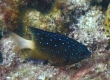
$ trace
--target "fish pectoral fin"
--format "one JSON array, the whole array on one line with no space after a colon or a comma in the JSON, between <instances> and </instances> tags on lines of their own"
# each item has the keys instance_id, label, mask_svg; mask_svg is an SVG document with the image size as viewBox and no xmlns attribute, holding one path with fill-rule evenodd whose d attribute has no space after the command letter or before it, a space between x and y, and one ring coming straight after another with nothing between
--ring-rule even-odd
<instances>
[{"instance_id":1,"label":"fish pectoral fin","mask_svg":"<svg viewBox=\"0 0 110 80\"><path fill-rule=\"evenodd\" d=\"M48 59L47 61L46 59L43 64L46 65L49 63Z\"/></svg>"},{"instance_id":2,"label":"fish pectoral fin","mask_svg":"<svg viewBox=\"0 0 110 80\"><path fill-rule=\"evenodd\" d=\"M28 58L38 60L47 60L47 58L45 54L44 56L41 52L40 53L38 49L37 51L35 50L30 49L29 51L25 52L27 57Z\"/></svg>"},{"instance_id":3,"label":"fish pectoral fin","mask_svg":"<svg viewBox=\"0 0 110 80\"><path fill-rule=\"evenodd\" d=\"M25 49L21 50L20 54L23 59L24 59L28 58L31 54L31 49Z\"/></svg>"}]
</instances>

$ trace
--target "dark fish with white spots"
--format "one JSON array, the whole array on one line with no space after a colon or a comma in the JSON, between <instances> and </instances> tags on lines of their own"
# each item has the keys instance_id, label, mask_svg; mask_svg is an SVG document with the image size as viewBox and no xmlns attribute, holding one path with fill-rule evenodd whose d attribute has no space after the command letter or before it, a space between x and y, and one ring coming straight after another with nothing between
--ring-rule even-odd
<instances>
[{"instance_id":1,"label":"dark fish with white spots","mask_svg":"<svg viewBox=\"0 0 110 80\"><path fill-rule=\"evenodd\" d=\"M54 33L46 31L31 27L28 27L32 34L32 40L27 40L21 37L14 33L9 31L8 34L13 40L15 42L15 46L16 46L14 50L12 51L19 51L19 50L28 48L32 50L27 54L28 56L28 58L39 60L46 60L44 61L48 60L51 65L56 66L63 66L73 64L78 62L86 58L89 58L91 56L91 52L88 50L86 46L80 43L73 39L67 37L63 35L58 33Z\"/></svg>"}]
</instances>

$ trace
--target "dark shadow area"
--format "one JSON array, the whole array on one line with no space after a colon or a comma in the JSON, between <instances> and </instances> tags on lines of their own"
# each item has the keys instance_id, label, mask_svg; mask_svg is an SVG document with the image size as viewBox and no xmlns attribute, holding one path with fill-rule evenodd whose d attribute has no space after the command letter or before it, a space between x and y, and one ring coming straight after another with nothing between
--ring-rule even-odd
<instances>
[{"instance_id":1,"label":"dark shadow area","mask_svg":"<svg viewBox=\"0 0 110 80\"><path fill-rule=\"evenodd\" d=\"M0 63L4 62L3 61L3 59L1 51L0 52Z\"/></svg>"},{"instance_id":2,"label":"dark shadow area","mask_svg":"<svg viewBox=\"0 0 110 80\"><path fill-rule=\"evenodd\" d=\"M48 13L51 9L53 5L53 3L56 1L54 0L26 0L27 2L27 3L26 7L38 10L39 11L42 13Z\"/></svg>"},{"instance_id":3,"label":"dark shadow area","mask_svg":"<svg viewBox=\"0 0 110 80\"><path fill-rule=\"evenodd\" d=\"M101 0L103 1L98 3L96 0L92 0L91 3L92 6L96 5L100 5L106 10L109 4L110 4L110 0Z\"/></svg>"}]
</instances>

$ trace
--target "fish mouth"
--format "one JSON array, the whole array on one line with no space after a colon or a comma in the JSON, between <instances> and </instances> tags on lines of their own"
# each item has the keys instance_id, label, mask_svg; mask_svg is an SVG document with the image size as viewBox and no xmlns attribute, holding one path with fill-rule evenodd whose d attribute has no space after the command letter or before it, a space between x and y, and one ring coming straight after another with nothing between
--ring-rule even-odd
<instances>
[{"instance_id":1,"label":"fish mouth","mask_svg":"<svg viewBox=\"0 0 110 80\"><path fill-rule=\"evenodd\" d=\"M91 56L91 52L90 51L85 54L87 55L84 55L84 58L90 58Z\"/></svg>"},{"instance_id":2,"label":"fish mouth","mask_svg":"<svg viewBox=\"0 0 110 80\"><path fill-rule=\"evenodd\" d=\"M90 58L91 56L91 52L89 52L86 56L86 58Z\"/></svg>"}]
</instances>

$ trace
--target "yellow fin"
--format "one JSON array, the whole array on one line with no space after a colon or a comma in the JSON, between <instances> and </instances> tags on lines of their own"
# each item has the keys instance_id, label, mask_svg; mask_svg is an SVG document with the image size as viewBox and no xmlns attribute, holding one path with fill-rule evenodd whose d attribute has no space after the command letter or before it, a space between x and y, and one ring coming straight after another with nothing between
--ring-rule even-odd
<instances>
[{"instance_id":1,"label":"yellow fin","mask_svg":"<svg viewBox=\"0 0 110 80\"><path fill-rule=\"evenodd\" d=\"M13 51L14 52L18 51L22 49L26 49L26 48L34 50L34 42L31 40L29 40L25 39L14 33L9 31L8 36L11 38L15 45L15 47Z\"/></svg>"},{"instance_id":2,"label":"yellow fin","mask_svg":"<svg viewBox=\"0 0 110 80\"><path fill-rule=\"evenodd\" d=\"M110 4L109 4L105 15L104 22L104 29L105 33L109 38L110 36Z\"/></svg>"}]
</instances>

